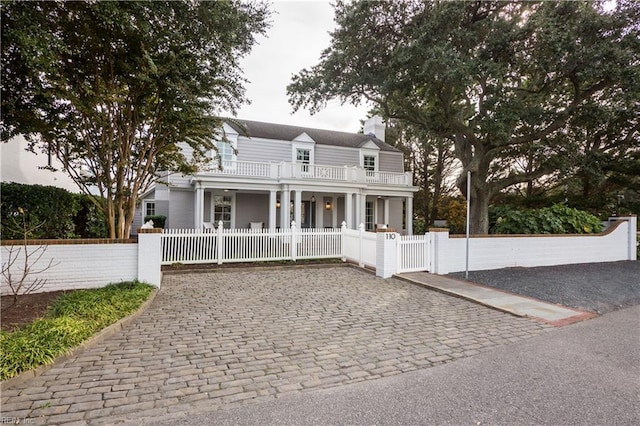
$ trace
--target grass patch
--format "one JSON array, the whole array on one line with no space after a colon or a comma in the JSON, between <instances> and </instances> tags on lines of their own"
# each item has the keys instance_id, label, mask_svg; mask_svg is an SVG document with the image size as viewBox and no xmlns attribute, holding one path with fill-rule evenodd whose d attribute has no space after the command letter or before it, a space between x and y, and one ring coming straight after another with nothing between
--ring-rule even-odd
<instances>
[{"instance_id":1,"label":"grass patch","mask_svg":"<svg viewBox=\"0 0 640 426\"><path fill-rule=\"evenodd\" d=\"M148 298L154 289L151 285L136 282L126 282L95 289L74 291L60 296L52 305L45 316L18 330L11 332L0 332L0 380L6 380L28 370L51 363L58 356L77 346L101 330L136 311Z\"/></svg>"}]
</instances>

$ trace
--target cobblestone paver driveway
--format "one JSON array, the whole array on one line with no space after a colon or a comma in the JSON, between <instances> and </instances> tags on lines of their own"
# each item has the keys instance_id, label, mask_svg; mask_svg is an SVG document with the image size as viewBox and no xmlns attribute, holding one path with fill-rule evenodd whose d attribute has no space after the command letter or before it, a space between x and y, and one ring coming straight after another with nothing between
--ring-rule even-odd
<instances>
[{"instance_id":1,"label":"cobblestone paver driveway","mask_svg":"<svg viewBox=\"0 0 640 426\"><path fill-rule=\"evenodd\" d=\"M492 347L536 335L548 327L527 319L519 318L394 279L384 280L350 267L330 267L165 275L162 289L149 309L126 329L37 377L2 393L2 418L35 418L35 424L80 423L110 423L191 410L212 409L268 399L288 394L368 380L428 367L472 355Z\"/></svg>"}]
</instances>

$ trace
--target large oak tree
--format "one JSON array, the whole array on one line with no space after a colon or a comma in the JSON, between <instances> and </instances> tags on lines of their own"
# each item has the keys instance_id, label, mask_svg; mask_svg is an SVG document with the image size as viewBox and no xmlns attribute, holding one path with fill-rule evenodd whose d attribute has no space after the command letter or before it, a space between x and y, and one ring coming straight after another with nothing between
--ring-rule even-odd
<instances>
[{"instance_id":1,"label":"large oak tree","mask_svg":"<svg viewBox=\"0 0 640 426\"><path fill-rule=\"evenodd\" d=\"M221 111L233 111L246 100L238 60L247 53L255 42L254 36L265 31L269 14L266 4L235 0L214 2L191 0L187 1L166 1L2 2L2 140L6 141L16 134L24 134L31 143L31 148L46 151L60 159L66 170L84 192L92 194L97 190L96 204L106 213L110 238L128 238L138 196L150 187L162 170L194 171L194 163L187 161L177 144L181 142L188 143L194 150L196 161L212 147L211 138L221 127Z\"/></svg>"},{"instance_id":2,"label":"large oak tree","mask_svg":"<svg viewBox=\"0 0 640 426\"><path fill-rule=\"evenodd\" d=\"M596 100L611 102L604 95L618 96L625 82L639 80L640 23L638 19L639 2L618 0L613 11L604 11L602 2L512 2L480 1L464 2L408 0L402 2L338 1L335 7L336 30L332 34L331 46L324 51L318 64L295 75L288 89L293 109L305 108L318 112L330 98L355 103L368 100L381 109L386 117L403 120L450 141L463 167L456 185L466 194L466 173L471 170L471 231L475 234L488 232L488 207L491 200L506 188L556 172L567 166L567 156L575 151L567 129L584 108Z\"/></svg>"}]
</instances>

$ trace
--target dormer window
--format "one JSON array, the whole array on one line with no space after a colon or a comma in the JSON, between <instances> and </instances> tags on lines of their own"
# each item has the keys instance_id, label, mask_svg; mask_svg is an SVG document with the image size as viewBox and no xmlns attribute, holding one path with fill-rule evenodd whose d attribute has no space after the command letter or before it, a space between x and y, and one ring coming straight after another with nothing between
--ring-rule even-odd
<instances>
[{"instance_id":1,"label":"dormer window","mask_svg":"<svg viewBox=\"0 0 640 426\"><path fill-rule=\"evenodd\" d=\"M292 141L292 162L299 164L299 170L301 173L308 174L312 172L311 167L314 163L314 155L315 143L305 132Z\"/></svg>"},{"instance_id":2,"label":"dormer window","mask_svg":"<svg viewBox=\"0 0 640 426\"><path fill-rule=\"evenodd\" d=\"M228 166L228 163L235 161L236 157L232 144L230 142L218 141L216 143L217 152L216 153L216 158L222 162L223 167Z\"/></svg>"},{"instance_id":3,"label":"dormer window","mask_svg":"<svg viewBox=\"0 0 640 426\"><path fill-rule=\"evenodd\" d=\"M297 148L296 152L296 162L302 164L302 172L306 172L305 173L309 171L309 167L311 155L311 151L309 149L301 148Z\"/></svg>"},{"instance_id":4,"label":"dormer window","mask_svg":"<svg viewBox=\"0 0 640 426\"><path fill-rule=\"evenodd\" d=\"M376 160L376 156L372 155L364 155L363 158L363 168L370 172L374 172L378 169L376 169L377 164Z\"/></svg>"}]
</instances>

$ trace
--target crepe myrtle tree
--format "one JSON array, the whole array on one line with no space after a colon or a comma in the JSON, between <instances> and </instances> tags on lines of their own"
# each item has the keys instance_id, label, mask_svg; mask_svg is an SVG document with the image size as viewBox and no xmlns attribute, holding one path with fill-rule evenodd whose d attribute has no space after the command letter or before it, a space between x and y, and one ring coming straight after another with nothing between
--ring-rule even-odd
<instances>
[{"instance_id":1,"label":"crepe myrtle tree","mask_svg":"<svg viewBox=\"0 0 640 426\"><path fill-rule=\"evenodd\" d=\"M458 189L466 195L466 173L471 170L471 232L476 234L488 232L488 207L492 199L506 188L559 172L569 165L575 141L567 130L571 121L589 102L599 99L606 103L612 101L601 96L606 91L616 97L623 93L614 89L638 78L640 43L640 1L618 0L610 11L600 1L578 2L482 1L460 2L408 0L402 2L338 1L335 6L336 29L331 33L331 44L322 54L319 63L296 74L287 89L293 109L305 108L317 113L332 98L356 104L367 101L376 105L386 118L403 120L449 142L462 166L457 181Z\"/></svg>"},{"instance_id":2,"label":"crepe myrtle tree","mask_svg":"<svg viewBox=\"0 0 640 426\"><path fill-rule=\"evenodd\" d=\"M82 191L93 197L93 201L106 215L109 238L127 238L130 232L138 196L148 189L162 171L193 172L214 146L211 140L214 134L220 133L223 119L219 117L221 110L234 112L246 99L238 60L249 52L257 35L266 32L269 13L266 4L236 0L215 2L191 0L187 1L86 2L38 2L12 1L2 2L2 137L4 142L17 134L23 134L30 143L30 149L43 151L57 158ZM178 143L187 143L193 150L193 158L187 161Z\"/></svg>"}]
</instances>

